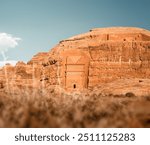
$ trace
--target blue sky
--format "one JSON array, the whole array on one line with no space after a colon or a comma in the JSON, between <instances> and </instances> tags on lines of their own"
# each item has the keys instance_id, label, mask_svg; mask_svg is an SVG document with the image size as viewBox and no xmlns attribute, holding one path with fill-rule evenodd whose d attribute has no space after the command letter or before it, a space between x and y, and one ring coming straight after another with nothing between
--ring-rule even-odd
<instances>
[{"instance_id":1,"label":"blue sky","mask_svg":"<svg viewBox=\"0 0 150 145\"><path fill-rule=\"evenodd\" d=\"M60 41L60 40L65 39L74 35L86 32L90 29L97 27L125 26L140 27L147 29L150 29L150 0L0 0L0 33L5 33L10 34L14 37L21 38L18 43L14 48L8 48L5 54L8 58L8 60L20 60L27 61L31 59L33 55L39 52L48 51ZM2 62L3 58L0 54L0 59Z\"/></svg>"}]
</instances>

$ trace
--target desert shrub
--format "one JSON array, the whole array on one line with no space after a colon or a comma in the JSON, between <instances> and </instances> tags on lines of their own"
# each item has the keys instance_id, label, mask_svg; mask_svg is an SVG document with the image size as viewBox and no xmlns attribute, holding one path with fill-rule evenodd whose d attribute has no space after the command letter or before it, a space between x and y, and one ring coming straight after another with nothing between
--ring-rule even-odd
<instances>
[{"instance_id":1,"label":"desert shrub","mask_svg":"<svg viewBox=\"0 0 150 145\"><path fill-rule=\"evenodd\" d=\"M150 96L146 96L144 97L146 101L150 101Z\"/></svg>"},{"instance_id":2,"label":"desert shrub","mask_svg":"<svg viewBox=\"0 0 150 145\"><path fill-rule=\"evenodd\" d=\"M129 92L125 94L125 96L130 98L135 97L135 94L131 92Z\"/></svg>"},{"instance_id":3,"label":"desert shrub","mask_svg":"<svg viewBox=\"0 0 150 145\"><path fill-rule=\"evenodd\" d=\"M150 113L149 96L143 97L139 99L134 94L129 92L122 97L122 95L114 96L113 94L109 95L99 94L98 95L94 92L82 93L67 94L64 92L59 92L54 89L42 92L39 90L35 90L34 93L30 90L26 93L22 90L16 94L0 93L0 127L146 127L150 126L150 123L148 114ZM137 99L131 99L134 95ZM147 105L145 105L145 101Z\"/></svg>"},{"instance_id":4,"label":"desert shrub","mask_svg":"<svg viewBox=\"0 0 150 145\"><path fill-rule=\"evenodd\" d=\"M116 95L112 95L112 97L117 98L124 98L126 96L122 94L114 94Z\"/></svg>"}]
</instances>

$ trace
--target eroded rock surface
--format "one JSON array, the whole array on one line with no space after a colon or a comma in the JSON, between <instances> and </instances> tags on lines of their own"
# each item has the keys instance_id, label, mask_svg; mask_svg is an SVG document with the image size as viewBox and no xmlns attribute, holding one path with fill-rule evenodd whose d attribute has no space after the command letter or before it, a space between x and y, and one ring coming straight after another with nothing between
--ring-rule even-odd
<instances>
[{"instance_id":1,"label":"eroded rock surface","mask_svg":"<svg viewBox=\"0 0 150 145\"><path fill-rule=\"evenodd\" d=\"M115 28L99 28L91 30L84 34L78 35L62 41L48 52L44 52L36 54L26 65L22 62L18 62L15 67L8 65L4 66L0 71L0 86L1 90L10 91L16 92L18 88L25 88L48 89L53 86L57 86L62 88L66 90L73 90L88 89L118 80L129 79L145 79L150 80L150 31L138 28L120 27Z\"/></svg>"}]
</instances>

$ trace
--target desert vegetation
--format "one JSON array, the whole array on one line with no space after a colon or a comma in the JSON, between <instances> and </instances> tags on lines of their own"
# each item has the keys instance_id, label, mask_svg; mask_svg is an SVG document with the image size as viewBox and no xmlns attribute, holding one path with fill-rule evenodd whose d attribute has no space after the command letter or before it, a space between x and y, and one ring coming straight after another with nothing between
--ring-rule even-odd
<instances>
[{"instance_id":1,"label":"desert vegetation","mask_svg":"<svg viewBox=\"0 0 150 145\"><path fill-rule=\"evenodd\" d=\"M14 94L4 92L4 91L0 93L0 127L150 127L150 96L136 96L131 92L129 92L124 95L118 95L97 93L94 91L80 92L64 93L63 91L59 91L54 89L50 89L47 91L42 92L37 90L33 91L34 90L28 90L28 93L23 90L18 93Z\"/></svg>"}]
</instances>

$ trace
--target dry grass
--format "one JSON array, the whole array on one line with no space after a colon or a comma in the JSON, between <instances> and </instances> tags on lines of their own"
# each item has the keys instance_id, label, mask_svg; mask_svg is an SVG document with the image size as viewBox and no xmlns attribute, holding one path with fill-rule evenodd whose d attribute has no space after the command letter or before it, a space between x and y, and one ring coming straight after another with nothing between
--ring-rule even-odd
<instances>
[{"instance_id":1,"label":"dry grass","mask_svg":"<svg viewBox=\"0 0 150 145\"><path fill-rule=\"evenodd\" d=\"M101 93L97 94L93 92L89 92L66 94L62 92L56 91L52 89L44 92L36 91L32 91L28 90L28 93L24 92L23 90L17 94L13 94L1 92L0 95L0 127L150 127L150 96L144 96L138 97L134 95L134 94L130 92L124 95L115 95L109 94L105 95Z\"/></svg>"}]
</instances>

